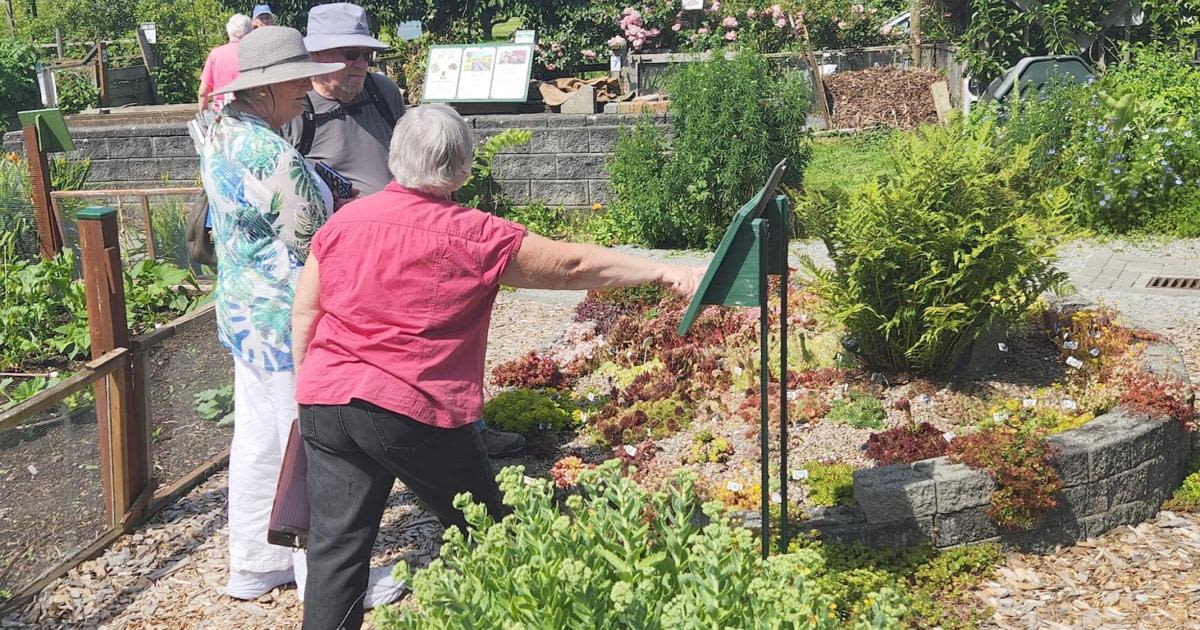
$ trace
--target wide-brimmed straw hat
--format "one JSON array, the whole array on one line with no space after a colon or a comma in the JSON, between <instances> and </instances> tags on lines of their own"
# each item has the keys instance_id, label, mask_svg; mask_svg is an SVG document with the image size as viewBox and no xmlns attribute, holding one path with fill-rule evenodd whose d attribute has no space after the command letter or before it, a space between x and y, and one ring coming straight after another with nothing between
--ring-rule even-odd
<instances>
[{"instance_id":1,"label":"wide-brimmed straw hat","mask_svg":"<svg viewBox=\"0 0 1200 630\"><path fill-rule=\"evenodd\" d=\"M345 63L319 63L310 61L302 36L297 30L288 27L274 26L263 26L244 36L238 45L238 77L213 94L221 94L326 74L344 69Z\"/></svg>"},{"instance_id":2,"label":"wide-brimmed straw hat","mask_svg":"<svg viewBox=\"0 0 1200 630\"><path fill-rule=\"evenodd\" d=\"M337 48L359 47L377 49L387 49L388 45L371 36L366 14L362 7L349 3L332 3L314 6L309 12L305 45L309 51L315 52Z\"/></svg>"}]
</instances>

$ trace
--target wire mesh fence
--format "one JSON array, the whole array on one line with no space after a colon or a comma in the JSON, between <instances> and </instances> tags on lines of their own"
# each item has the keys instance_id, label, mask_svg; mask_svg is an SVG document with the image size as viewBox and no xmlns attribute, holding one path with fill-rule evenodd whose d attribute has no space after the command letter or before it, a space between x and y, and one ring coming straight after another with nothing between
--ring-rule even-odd
<instances>
[{"instance_id":1,"label":"wire mesh fence","mask_svg":"<svg viewBox=\"0 0 1200 630\"><path fill-rule=\"evenodd\" d=\"M171 486L197 468L221 454L229 446L232 433L232 392L233 364L228 352L217 341L215 312L212 307L206 307L135 341L136 351L144 357L142 364L146 374L145 399L149 414L150 438L155 474L161 489Z\"/></svg>"},{"instance_id":2,"label":"wire mesh fence","mask_svg":"<svg viewBox=\"0 0 1200 630\"><path fill-rule=\"evenodd\" d=\"M93 543L109 530L105 513L95 388L107 386L110 377L106 376L61 398L53 407L24 418L18 424L0 431L0 482L5 490L0 493L0 603Z\"/></svg>"}]
</instances>

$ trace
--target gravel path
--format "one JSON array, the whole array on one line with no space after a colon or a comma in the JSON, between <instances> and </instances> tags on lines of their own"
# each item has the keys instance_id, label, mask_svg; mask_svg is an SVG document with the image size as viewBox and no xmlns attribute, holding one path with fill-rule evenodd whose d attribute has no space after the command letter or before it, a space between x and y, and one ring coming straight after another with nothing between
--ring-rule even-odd
<instances>
[{"instance_id":1,"label":"gravel path","mask_svg":"<svg viewBox=\"0 0 1200 630\"><path fill-rule=\"evenodd\" d=\"M226 577L226 475L214 476L131 535L121 539L97 559L84 563L43 591L27 609L0 620L0 628L278 628L299 626L301 608L293 587L283 587L255 602L237 602L218 592ZM997 610L989 625L998 628L1167 628L1200 627L1195 605L1200 599L1200 518L1161 513L1157 521L1117 531L1047 556L1011 554L995 579L979 588L979 597ZM547 349L562 335L583 292L520 291L501 292L491 323L488 367L530 351ZM1200 335L1196 320L1200 307L1200 296L1143 296L1111 291L1091 292L1086 285L1077 287L1085 296L1120 309L1131 322L1158 331L1174 341L1183 352L1194 380L1200 380ZM399 483L391 498L375 553L376 564L406 559L421 564L435 554L441 528ZM1200 261L1200 240L1163 243L1077 242L1065 246L1062 267L1078 280L1094 254L1113 248L1148 257L1185 258ZM694 265L705 264L709 254L634 250L658 259ZM820 264L828 262L819 243L793 244L793 264L800 255L812 255Z\"/></svg>"}]
</instances>

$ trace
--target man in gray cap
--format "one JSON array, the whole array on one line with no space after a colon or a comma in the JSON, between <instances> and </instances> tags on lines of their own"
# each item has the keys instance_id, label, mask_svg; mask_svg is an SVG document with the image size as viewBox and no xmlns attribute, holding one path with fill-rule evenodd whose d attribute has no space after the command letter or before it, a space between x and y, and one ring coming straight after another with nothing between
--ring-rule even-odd
<instances>
[{"instance_id":1,"label":"man in gray cap","mask_svg":"<svg viewBox=\"0 0 1200 630\"><path fill-rule=\"evenodd\" d=\"M398 86L385 75L367 71L376 51L386 49L387 45L371 36L365 10L349 2L315 5L309 12L305 45L313 61L325 63L345 63L345 69L312 79L314 89L307 94L304 114L283 126L282 135L312 162L322 162L350 180L360 195L372 194L383 189L393 179L386 162L394 124L404 112L404 104ZM524 449L525 439L518 434L499 431L481 424L481 436L491 457L513 456Z\"/></svg>"}]
</instances>

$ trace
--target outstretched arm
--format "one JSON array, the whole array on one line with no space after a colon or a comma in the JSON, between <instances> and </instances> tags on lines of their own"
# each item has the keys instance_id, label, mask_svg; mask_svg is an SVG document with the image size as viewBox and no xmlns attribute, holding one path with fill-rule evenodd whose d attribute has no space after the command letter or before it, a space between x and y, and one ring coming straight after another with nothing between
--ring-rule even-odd
<instances>
[{"instance_id":1,"label":"outstretched arm","mask_svg":"<svg viewBox=\"0 0 1200 630\"><path fill-rule=\"evenodd\" d=\"M316 256L309 256L300 276L293 300L292 311L292 348L294 368L298 374L309 344L315 333L316 324L324 314L319 298L319 264Z\"/></svg>"}]
</instances>

